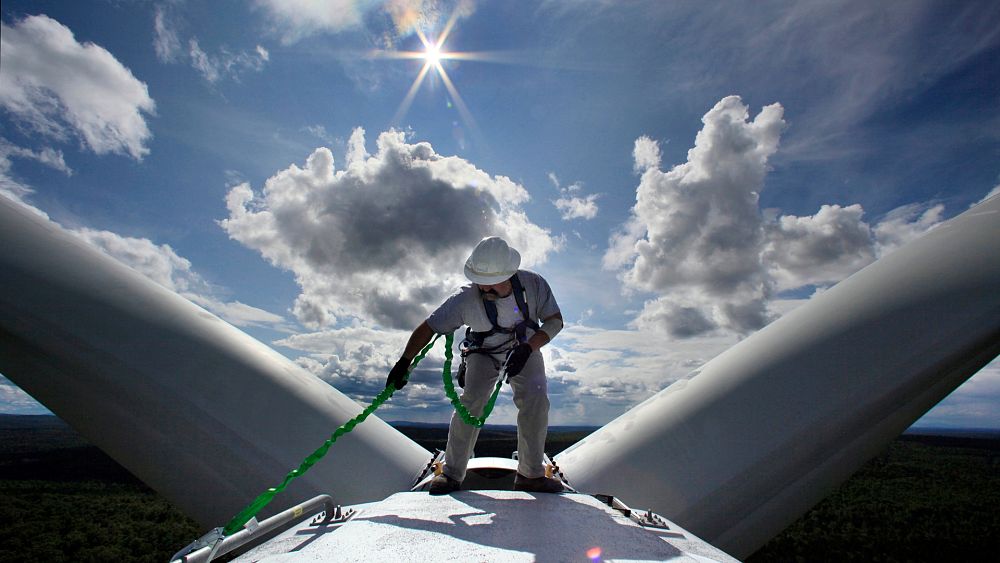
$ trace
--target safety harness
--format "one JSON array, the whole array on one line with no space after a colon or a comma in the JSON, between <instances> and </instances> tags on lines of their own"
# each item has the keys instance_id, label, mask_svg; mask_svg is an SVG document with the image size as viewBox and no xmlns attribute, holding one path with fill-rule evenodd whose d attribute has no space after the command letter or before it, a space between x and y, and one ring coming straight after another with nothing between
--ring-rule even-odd
<instances>
[{"instance_id":1,"label":"safety harness","mask_svg":"<svg viewBox=\"0 0 1000 563\"><path fill-rule=\"evenodd\" d=\"M490 330L479 332L472 331L471 327L467 328L464 340L460 345L461 361L458 371L458 380L460 387L464 388L465 384L466 362L467 357L472 354L485 354L493 362L496 369L501 368L501 362L492 355L503 352L510 352L517 344L527 341L527 327L537 331L540 325L530 318L527 304L526 291L516 273L510 280L517 308L522 313L522 321L509 328L500 326L498 322L498 314L495 295L485 293L480 290L480 294L486 315L492 326ZM507 334L509 338L494 346L485 347L485 340L495 334Z\"/></svg>"}]
</instances>

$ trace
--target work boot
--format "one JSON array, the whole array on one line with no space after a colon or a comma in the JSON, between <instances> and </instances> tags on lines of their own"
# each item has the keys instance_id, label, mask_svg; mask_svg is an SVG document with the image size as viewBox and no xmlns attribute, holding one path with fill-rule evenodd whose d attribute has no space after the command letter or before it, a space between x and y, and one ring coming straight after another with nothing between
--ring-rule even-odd
<instances>
[{"instance_id":1,"label":"work boot","mask_svg":"<svg viewBox=\"0 0 1000 563\"><path fill-rule=\"evenodd\" d=\"M517 472L514 482L514 490L518 491L548 493L559 493L565 490L562 482L556 479L546 477L528 478Z\"/></svg>"},{"instance_id":2,"label":"work boot","mask_svg":"<svg viewBox=\"0 0 1000 563\"><path fill-rule=\"evenodd\" d=\"M456 480L451 478L444 474L437 474L432 480L430 484L429 491L429 495L445 495L460 489L461 483Z\"/></svg>"}]
</instances>

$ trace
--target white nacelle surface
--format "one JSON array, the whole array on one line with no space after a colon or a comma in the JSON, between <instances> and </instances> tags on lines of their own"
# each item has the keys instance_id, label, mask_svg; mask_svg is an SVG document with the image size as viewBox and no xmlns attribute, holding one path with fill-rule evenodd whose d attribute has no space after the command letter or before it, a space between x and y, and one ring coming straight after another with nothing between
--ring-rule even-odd
<instances>
[{"instance_id":1,"label":"white nacelle surface","mask_svg":"<svg viewBox=\"0 0 1000 563\"><path fill-rule=\"evenodd\" d=\"M488 561L492 562L585 561L596 553L601 561L630 561L714 562L727 563L736 561L673 523L664 521L664 528L643 527L591 496L579 494L536 494L512 491L481 490L459 492L437 497L421 492L397 493L381 502L349 507L357 512L346 524L330 526L299 525L236 559L241 562L292 563L327 561L352 562L392 561Z\"/></svg>"}]
</instances>

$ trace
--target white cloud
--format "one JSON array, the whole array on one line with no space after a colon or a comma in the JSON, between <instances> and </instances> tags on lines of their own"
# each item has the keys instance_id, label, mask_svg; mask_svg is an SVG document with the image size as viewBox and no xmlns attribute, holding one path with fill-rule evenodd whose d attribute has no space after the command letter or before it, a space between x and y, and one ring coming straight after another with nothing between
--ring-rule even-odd
<instances>
[{"instance_id":1,"label":"white cloud","mask_svg":"<svg viewBox=\"0 0 1000 563\"><path fill-rule=\"evenodd\" d=\"M676 381L692 377L700 366L735 343L737 339L734 335L712 335L675 341L661 333L631 330L606 330L577 324L567 326L551 344L543 348L550 380L557 379L559 394L550 393L555 423L570 424L584 422L596 424L607 422Z\"/></svg>"},{"instance_id":2,"label":"white cloud","mask_svg":"<svg viewBox=\"0 0 1000 563\"><path fill-rule=\"evenodd\" d=\"M661 162L661 151L658 143L647 136L642 136L636 140L633 151L633 155L634 163L633 170L638 173L642 173L651 168L658 168Z\"/></svg>"},{"instance_id":3,"label":"white cloud","mask_svg":"<svg viewBox=\"0 0 1000 563\"><path fill-rule=\"evenodd\" d=\"M92 43L78 43L69 28L45 15L27 17L11 26L0 24L0 105L24 126L41 135L57 141L64 141L73 136L79 138L86 147L98 154L112 153L127 154L138 160L150 152L145 145L151 136L143 114L154 114L155 105L144 83L138 80L105 49Z\"/></svg>"},{"instance_id":4,"label":"white cloud","mask_svg":"<svg viewBox=\"0 0 1000 563\"><path fill-rule=\"evenodd\" d=\"M876 254L880 257L885 255L928 232L940 224L943 218L944 206L939 204L931 206L920 204L909 204L895 209L886 215L874 229Z\"/></svg>"},{"instance_id":5,"label":"white cloud","mask_svg":"<svg viewBox=\"0 0 1000 563\"><path fill-rule=\"evenodd\" d=\"M219 223L233 239L258 251L274 265L292 271L302 291L295 303L294 314L307 326L319 328L349 316L386 327L412 329L457 286L465 283L460 268L471 248L484 236L500 234L522 253L524 268L541 263L560 244L545 230L532 223L520 207L529 197L526 189L503 176L491 176L462 158L437 155L429 143L408 143L401 132L389 131L378 136L376 153L369 156L364 147L364 130L358 129L352 134L345 169L335 171L332 153L326 148L315 149L303 168L293 165L269 178L258 195L246 183L235 187L227 195L229 217Z\"/></svg>"},{"instance_id":6,"label":"white cloud","mask_svg":"<svg viewBox=\"0 0 1000 563\"><path fill-rule=\"evenodd\" d=\"M0 136L0 193L16 201L22 201L24 197L33 192L32 188L23 183L14 176L11 171L13 158L32 160L59 171L69 176L73 176L73 171L65 162L63 152L46 146L38 151L16 146Z\"/></svg>"},{"instance_id":7,"label":"white cloud","mask_svg":"<svg viewBox=\"0 0 1000 563\"><path fill-rule=\"evenodd\" d=\"M553 202L556 207L560 212L563 220L582 219L589 220L595 218L599 209L596 203L599 194L591 194L585 197L563 197L558 199Z\"/></svg>"},{"instance_id":8,"label":"white cloud","mask_svg":"<svg viewBox=\"0 0 1000 563\"><path fill-rule=\"evenodd\" d=\"M0 196L6 197L16 202L24 204L24 198L33 191L30 187L22 182L11 173L11 161L7 155L0 154Z\"/></svg>"},{"instance_id":9,"label":"white cloud","mask_svg":"<svg viewBox=\"0 0 1000 563\"><path fill-rule=\"evenodd\" d=\"M863 220L864 211L859 204L849 206L823 205L817 215L802 217L785 215L765 224L767 241L762 252L762 261L766 264L778 290L792 289L808 285L832 285L847 277L875 260L912 241L940 225L943 220L944 206L940 204L908 204L892 210L872 227Z\"/></svg>"},{"instance_id":10,"label":"white cloud","mask_svg":"<svg viewBox=\"0 0 1000 563\"><path fill-rule=\"evenodd\" d=\"M675 335L693 336L719 326L743 333L759 328L769 320L765 307L772 288L758 254L764 237L756 194L762 189L768 158L775 152L784 123L782 106L775 104L765 107L753 121L748 121L748 109L737 96L722 99L703 117L704 128L699 132L686 162L664 173L651 164L659 160L649 138L641 138L636 142L637 169L644 169L630 220L613 238L604 263L610 267L626 266L621 277L627 288L658 293L660 297L647 303L636 322L643 328L660 327Z\"/></svg>"},{"instance_id":11,"label":"white cloud","mask_svg":"<svg viewBox=\"0 0 1000 563\"><path fill-rule=\"evenodd\" d=\"M349 165L353 164L357 166L363 166L366 161L369 157L365 144L364 130L361 128L357 128L352 131L347 144L346 158Z\"/></svg>"},{"instance_id":12,"label":"white cloud","mask_svg":"<svg viewBox=\"0 0 1000 563\"><path fill-rule=\"evenodd\" d=\"M258 45L253 52L243 51L236 53L232 53L225 47L221 47L218 54L210 55L202 50L196 38L190 38L189 43L189 54L192 66L198 71L207 82L214 84L225 76L238 81L243 72L260 72L269 59L269 54L267 50Z\"/></svg>"},{"instance_id":13,"label":"white cloud","mask_svg":"<svg viewBox=\"0 0 1000 563\"><path fill-rule=\"evenodd\" d=\"M237 301L227 302L216 296L216 290L192 269L190 261L180 256L167 244L158 245L146 238L124 237L112 232L83 228L69 231L117 260L164 287L178 293L193 302L211 311L236 326L280 325L286 320L282 317Z\"/></svg>"},{"instance_id":14,"label":"white cloud","mask_svg":"<svg viewBox=\"0 0 1000 563\"><path fill-rule=\"evenodd\" d=\"M283 326L286 322L284 317L256 307L237 301L226 302L215 297L190 293L182 294L193 302L211 311L228 322L238 327L259 326L269 326L276 329L289 330Z\"/></svg>"},{"instance_id":15,"label":"white cloud","mask_svg":"<svg viewBox=\"0 0 1000 563\"><path fill-rule=\"evenodd\" d=\"M336 140L326 129L323 125L310 125L302 128L302 130L311 134L329 145L335 144Z\"/></svg>"},{"instance_id":16,"label":"white cloud","mask_svg":"<svg viewBox=\"0 0 1000 563\"><path fill-rule=\"evenodd\" d=\"M351 327L305 334L297 334L274 342L274 344L310 353L296 360L301 366L357 401L367 404L383 389L388 372L398 359L409 335L408 331L373 330L365 327ZM396 418L434 422L448 422L452 408L443 390L442 376L444 360L444 343L442 338L412 373L408 385L379 410L379 417L390 420ZM452 367L453 374L458 370L457 351L456 360ZM498 417L490 417L495 422L500 421Z\"/></svg>"},{"instance_id":17,"label":"white cloud","mask_svg":"<svg viewBox=\"0 0 1000 563\"><path fill-rule=\"evenodd\" d=\"M603 330L576 325L567 327L553 343L543 348L547 370L551 424L595 424L609 421L676 380L690 377L697 367L735 342L734 336L719 336L669 343L665 338L626 330ZM360 402L367 403L384 387L386 375L398 358L408 336L408 331L385 331L357 326L288 337L273 343L308 353L297 360L300 365ZM379 411L381 418L447 422L452 411L442 385L443 344L439 341L411 377L410 383ZM516 422L516 410L512 404L509 387L505 386L490 421L499 424L510 424ZM458 369L457 352L452 372Z\"/></svg>"},{"instance_id":18,"label":"white cloud","mask_svg":"<svg viewBox=\"0 0 1000 563\"><path fill-rule=\"evenodd\" d=\"M801 217L790 215L781 216L776 221L765 224L767 240L763 248L762 258L776 284L778 290L792 289L811 284L833 284L843 279L875 260L871 228L862 220L863 208L856 204L845 207L834 205L823 205L817 215Z\"/></svg>"},{"instance_id":19,"label":"white cloud","mask_svg":"<svg viewBox=\"0 0 1000 563\"><path fill-rule=\"evenodd\" d=\"M185 60L210 84L214 84L225 77L239 82L241 76L248 72L261 72L270 59L269 50L257 44L253 50L244 50L234 53L225 46L220 46L215 54L207 53L202 47L197 37L190 37L187 42L187 52L183 50L180 36L177 30L179 18L172 13L168 5L160 4L155 8L153 38L153 43L158 59L165 63L176 63Z\"/></svg>"},{"instance_id":20,"label":"white cloud","mask_svg":"<svg viewBox=\"0 0 1000 563\"><path fill-rule=\"evenodd\" d=\"M157 245L148 239L125 237L109 231L82 228L72 231L74 234L162 286L176 292L188 292L204 283L192 272L190 261L177 255L169 245Z\"/></svg>"},{"instance_id":21,"label":"white cloud","mask_svg":"<svg viewBox=\"0 0 1000 563\"><path fill-rule=\"evenodd\" d=\"M552 202L559 211L563 220L583 219L588 220L595 218L599 210L596 201L602 194L591 194L581 197L582 185L579 181L564 188L560 186L559 178L551 171L548 176L562 196Z\"/></svg>"},{"instance_id":22,"label":"white cloud","mask_svg":"<svg viewBox=\"0 0 1000 563\"><path fill-rule=\"evenodd\" d=\"M189 40L189 54L191 61L192 67L200 73L207 82L212 83L217 82L220 76L220 72L219 65L211 61L208 56L200 47L197 39L193 38Z\"/></svg>"},{"instance_id":23,"label":"white cloud","mask_svg":"<svg viewBox=\"0 0 1000 563\"><path fill-rule=\"evenodd\" d=\"M914 238L940 221L940 207L931 208L917 219L910 208L893 211L873 232L861 219L863 212L860 206L824 205L814 217L783 216L765 224L757 204L770 156L776 150L783 123L780 105L768 106L750 123L747 109L737 97L724 98L703 119L705 126L698 136L686 162L665 173L658 170L659 153L655 143L646 137L638 138L634 152L637 170L643 173L631 219L613 236L605 260L606 268L625 268L623 279L627 288L654 292L661 296L646 303L635 324L644 328L662 327L675 336L691 336L722 328L745 334L761 327L773 317L766 307L774 291L836 282L871 262L878 251Z\"/></svg>"},{"instance_id":24,"label":"white cloud","mask_svg":"<svg viewBox=\"0 0 1000 563\"><path fill-rule=\"evenodd\" d=\"M768 159L776 150L784 123L780 104L768 105L750 122L748 109L736 95L725 98L703 117L704 126L688 155L688 161L665 172L659 170L659 151L656 142L641 136L636 142L633 154L641 178L631 216L611 238L603 260L606 269L619 270L626 290L654 293L633 323L643 329L663 329L675 337L691 337L722 329L747 335L776 317L770 305L776 292L814 285L832 285L894 249L918 237L942 222L942 205L913 204L894 209L872 228L863 219L864 211L860 205L825 205L813 216L780 215L780 210L760 211L758 200L768 168Z\"/></svg>"},{"instance_id":25,"label":"white cloud","mask_svg":"<svg viewBox=\"0 0 1000 563\"><path fill-rule=\"evenodd\" d=\"M350 0L257 0L256 5L265 11L269 18L283 33L286 42L291 42L317 33L326 32L334 33L361 26L364 4Z\"/></svg>"},{"instance_id":26,"label":"white cloud","mask_svg":"<svg viewBox=\"0 0 1000 563\"><path fill-rule=\"evenodd\" d=\"M181 54L181 43L177 32L167 12L167 8L163 5L159 5L155 7L154 18L154 49L158 59L162 62L176 62Z\"/></svg>"}]
</instances>

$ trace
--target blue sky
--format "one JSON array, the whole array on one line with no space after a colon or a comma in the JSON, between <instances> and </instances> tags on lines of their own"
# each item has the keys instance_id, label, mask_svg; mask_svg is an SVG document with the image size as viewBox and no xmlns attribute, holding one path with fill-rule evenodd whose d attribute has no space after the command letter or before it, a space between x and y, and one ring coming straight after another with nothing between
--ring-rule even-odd
<instances>
[{"instance_id":1,"label":"blue sky","mask_svg":"<svg viewBox=\"0 0 1000 563\"><path fill-rule=\"evenodd\" d=\"M264 341L358 401L370 401L398 356L408 332L462 281L460 265L481 236L504 234L553 286L569 325L546 350L555 424L603 424L822 290L983 199L1000 186L1000 11L996 2L444 2L422 1L19 2L4 1L0 80L0 193L42 212L68 230ZM1000 428L1000 367L994 362L923 418L919 424ZM446 421L448 407L435 372L442 360L434 355L381 416L390 420ZM4 378L0 380L0 412L45 412L38 404ZM446 54L419 82L425 49L420 35ZM514 409L506 399L496 409L496 422L512 422Z\"/></svg>"}]
</instances>

